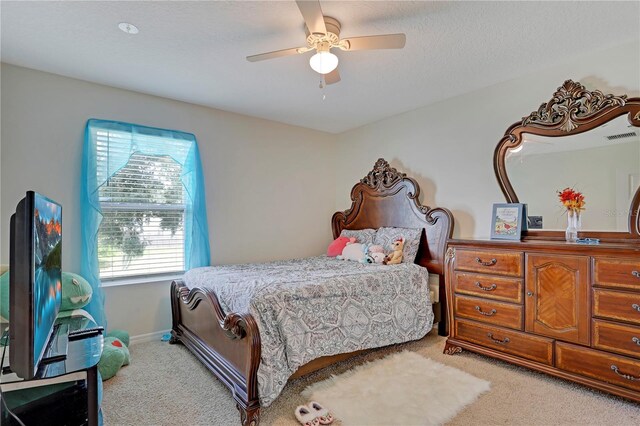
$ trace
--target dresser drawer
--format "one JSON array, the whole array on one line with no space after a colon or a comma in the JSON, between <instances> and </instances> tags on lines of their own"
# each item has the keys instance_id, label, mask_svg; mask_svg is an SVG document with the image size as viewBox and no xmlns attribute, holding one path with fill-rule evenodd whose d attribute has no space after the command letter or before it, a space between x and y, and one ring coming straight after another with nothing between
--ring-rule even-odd
<instances>
[{"instance_id":1,"label":"dresser drawer","mask_svg":"<svg viewBox=\"0 0 640 426\"><path fill-rule=\"evenodd\" d=\"M640 360L635 360L630 358L612 354L559 342L556 345L556 367L561 369L607 382L613 384L640 391Z\"/></svg>"},{"instance_id":2,"label":"dresser drawer","mask_svg":"<svg viewBox=\"0 0 640 426\"><path fill-rule=\"evenodd\" d=\"M481 298L460 296L456 295L454 303L454 316L465 318L519 330L523 330L523 307L520 305L516 305L508 303L493 301Z\"/></svg>"},{"instance_id":3,"label":"dresser drawer","mask_svg":"<svg viewBox=\"0 0 640 426\"><path fill-rule=\"evenodd\" d=\"M552 365L553 361L553 340L497 327L464 320L456 320L454 324L454 331L457 338L484 346L490 348L545 364Z\"/></svg>"},{"instance_id":4,"label":"dresser drawer","mask_svg":"<svg viewBox=\"0 0 640 426\"><path fill-rule=\"evenodd\" d=\"M595 285L606 287L614 287L634 289L640 290L640 259L627 259L605 258L595 258L594 263L594 281Z\"/></svg>"},{"instance_id":5,"label":"dresser drawer","mask_svg":"<svg viewBox=\"0 0 640 426\"><path fill-rule=\"evenodd\" d=\"M523 295L523 279L511 278L468 273L456 272L454 279L454 291L461 294L474 295L487 298L518 303L522 303Z\"/></svg>"},{"instance_id":6,"label":"dresser drawer","mask_svg":"<svg viewBox=\"0 0 640 426\"><path fill-rule=\"evenodd\" d=\"M523 275L523 252L498 251L492 250L475 250L457 249L454 268L458 270L476 272L499 275L519 277Z\"/></svg>"},{"instance_id":7,"label":"dresser drawer","mask_svg":"<svg viewBox=\"0 0 640 426\"><path fill-rule=\"evenodd\" d=\"M593 289L593 316L625 321L640 324L640 293L633 293L599 289Z\"/></svg>"},{"instance_id":8,"label":"dresser drawer","mask_svg":"<svg viewBox=\"0 0 640 426\"><path fill-rule=\"evenodd\" d=\"M599 320L593 320L593 346L598 349L614 352L640 358L640 327Z\"/></svg>"}]
</instances>

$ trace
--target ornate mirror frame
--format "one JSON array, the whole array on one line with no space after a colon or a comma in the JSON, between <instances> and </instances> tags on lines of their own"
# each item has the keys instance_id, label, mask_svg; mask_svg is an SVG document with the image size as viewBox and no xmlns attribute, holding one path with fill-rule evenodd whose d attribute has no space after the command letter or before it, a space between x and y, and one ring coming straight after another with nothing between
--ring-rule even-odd
<instances>
[{"instance_id":1,"label":"ornate mirror frame","mask_svg":"<svg viewBox=\"0 0 640 426\"><path fill-rule=\"evenodd\" d=\"M508 128L494 151L494 170L500 187L508 203L519 203L518 198L507 175L506 166L506 155L508 151L521 145L523 141L523 133L551 137L559 137L577 134L589 131L622 115L627 114L629 123L636 127L640 127L640 98L628 98L624 95L603 94L600 90L589 91L578 82L567 80L556 91L550 101L542 104L539 109ZM581 236L599 238L604 242L629 242L640 243L640 187L636 192L630 207L627 232L603 231L591 231L581 232ZM523 239L564 240L564 231L552 231L536 230L524 232Z\"/></svg>"}]
</instances>

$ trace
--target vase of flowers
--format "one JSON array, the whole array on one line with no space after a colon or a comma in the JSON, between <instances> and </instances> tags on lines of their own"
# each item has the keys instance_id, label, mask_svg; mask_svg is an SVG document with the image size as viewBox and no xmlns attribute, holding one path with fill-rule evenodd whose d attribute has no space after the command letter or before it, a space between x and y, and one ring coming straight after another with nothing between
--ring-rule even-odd
<instances>
[{"instance_id":1,"label":"vase of flowers","mask_svg":"<svg viewBox=\"0 0 640 426\"><path fill-rule=\"evenodd\" d=\"M561 191L558 191L558 196L561 203L566 210L567 216L567 228L565 232L565 238L567 242L575 242L578 238L578 233L581 228L581 213L585 208L585 199L582 193L571 188L566 188Z\"/></svg>"}]
</instances>

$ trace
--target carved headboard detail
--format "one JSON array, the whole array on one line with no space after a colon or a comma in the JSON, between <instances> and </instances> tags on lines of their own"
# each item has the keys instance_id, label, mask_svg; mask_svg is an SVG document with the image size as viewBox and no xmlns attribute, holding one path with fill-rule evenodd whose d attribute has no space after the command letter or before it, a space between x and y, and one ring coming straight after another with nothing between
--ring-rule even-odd
<instances>
[{"instance_id":1,"label":"carved headboard detail","mask_svg":"<svg viewBox=\"0 0 640 426\"><path fill-rule=\"evenodd\" d=\"M419 200L420 188L417 182L412 178L390 166L388 162L381 158L375 163L372 170L351 189L352 206L349 210L336 212L332 218L332 228L335 239L343 229L358 229L388 227L423 228L424 230L418 254L415 263L427 268L429 272L442 275L444 270L444 263L447 240L452 236L454 221L451 212L444 208L432 208L422 205Z\"/></svg>"}]
</instances>

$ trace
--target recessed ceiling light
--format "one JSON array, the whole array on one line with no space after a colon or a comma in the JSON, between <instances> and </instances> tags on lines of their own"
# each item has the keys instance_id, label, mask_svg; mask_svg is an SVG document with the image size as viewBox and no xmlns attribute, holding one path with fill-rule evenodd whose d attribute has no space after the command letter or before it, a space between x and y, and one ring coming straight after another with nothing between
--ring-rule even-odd
<instances>
[{"instance_id":1,"label":"recessed ceiling light","mask_svg":"<svg viewBox=\"0 0 640 426\"><path fill-rule=\"evenodd\" d=\"M118 28L124 32L128 34L134 35L139 33L139 29L134 25L126 22L122 22L118 24Z\"/></svg>"}]
</instances>

